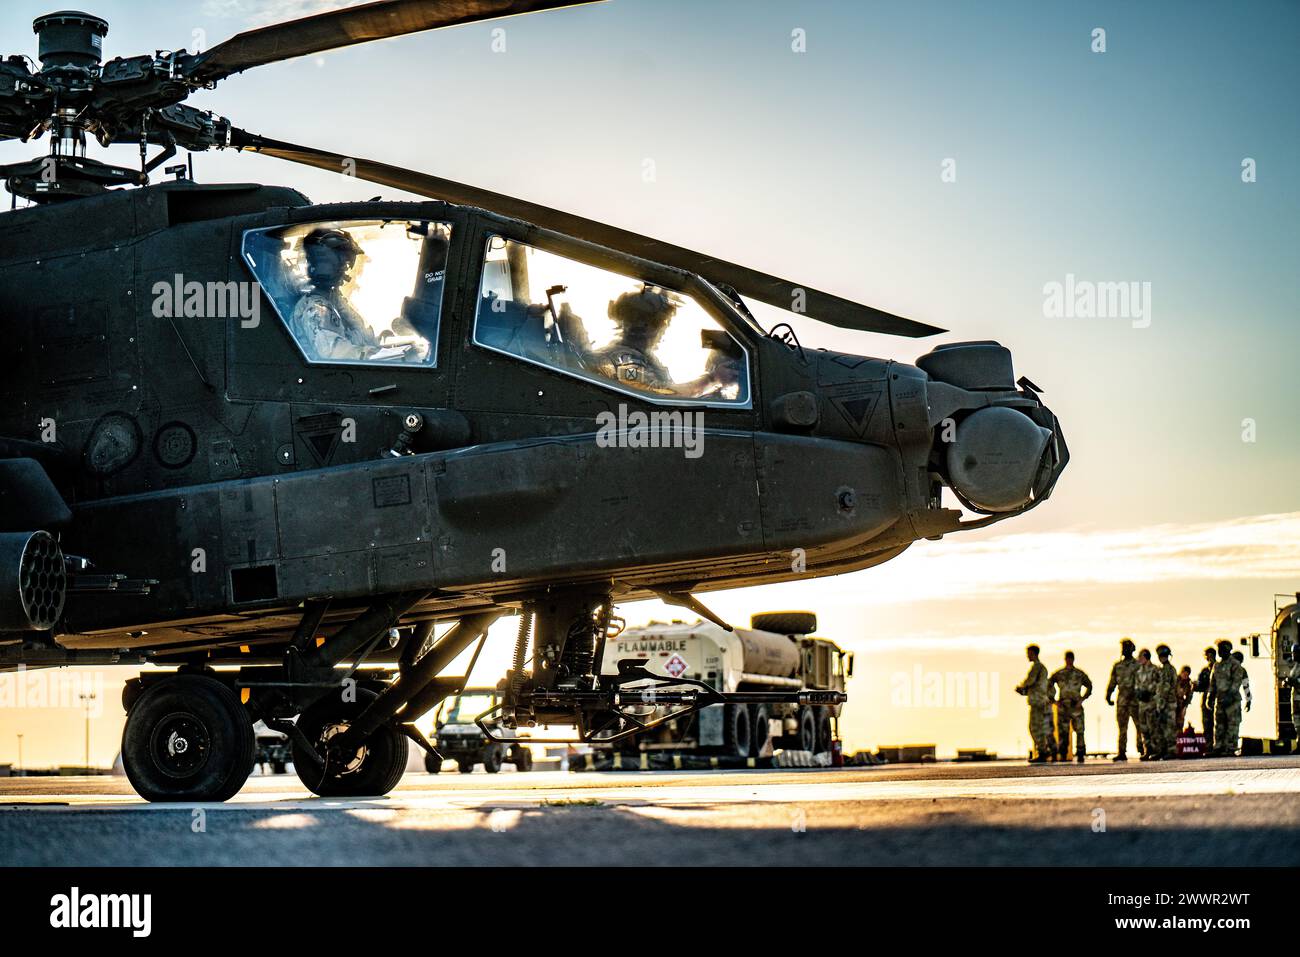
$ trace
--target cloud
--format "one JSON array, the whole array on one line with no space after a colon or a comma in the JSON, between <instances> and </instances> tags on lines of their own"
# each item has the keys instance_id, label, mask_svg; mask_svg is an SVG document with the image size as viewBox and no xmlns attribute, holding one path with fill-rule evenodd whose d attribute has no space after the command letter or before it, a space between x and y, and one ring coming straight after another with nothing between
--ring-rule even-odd
<instances>
[{"instance_id":1,"label":"cloud","mask_svg":"<svg viewBox=\"0 0 1300 957\"><path fill-rule=\"evenodd\" d=\"M342 0L205 0L202 9L204 14L215 18L240 20L250 27L262 26L310 16L327 11L357 5L365 0L346 2Z\"/></svg>"},{"instance_id":2,"label":"cloud","mask_svg":"<svg viewBox=\"0 0 1300 957\"><path fill-rule=\"evenodd\" d=\"M959 532L938 543L919 542L897 559L878 568L804 584L818 600L833 604L890 604L961 597L1057 592L1061 589L1215 581L1277 580L1295 579L1300 571L1294 544L1300 540L1300 511L1205 523L1153 525L1126 530L1079 530L1011 534L985 540L963 541Z\"/></svg>"}]
</instances>

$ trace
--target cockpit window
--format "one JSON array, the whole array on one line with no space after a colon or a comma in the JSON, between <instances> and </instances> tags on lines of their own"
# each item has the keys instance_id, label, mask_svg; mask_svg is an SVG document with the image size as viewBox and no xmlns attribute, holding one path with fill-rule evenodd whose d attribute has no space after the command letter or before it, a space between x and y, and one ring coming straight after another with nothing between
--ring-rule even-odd
<instances>
[{"instance_id":1,"label":"cockpit window","mask_svg":"<svg viewBox=\"0 0 1300 957\"><path fill-rule=\"evenodd\" d=\"M480 345L656 400L740 405L749 403L748 355L743 348L693 296L500 237L488 241L475 328L475 341Z\"/></svg>"},{"instance_id":2,"label":"cockpit window","mask_svg":"<svg viewBox=\"0 0 1300 957\"><path fill-rule=\"evenodd\" d=\"M372 363L433 366L436 362L436 350L451 233L449 222L386 220L320 222L246 232L243 244L244 257L305 357L312 363Z\"/></svg>"}]
</instances>

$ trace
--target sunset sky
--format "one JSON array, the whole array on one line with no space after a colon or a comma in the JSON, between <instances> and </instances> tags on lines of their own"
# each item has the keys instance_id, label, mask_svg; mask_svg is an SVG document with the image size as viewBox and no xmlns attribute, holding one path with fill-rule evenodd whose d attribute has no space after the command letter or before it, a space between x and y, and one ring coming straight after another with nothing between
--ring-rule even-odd
<instances>
[{"instance_id":1,"label":"sunset sky","mask_svg":"<svg viewBox=\"0 0 1300 957\"><path fill-rule=\"evenodd\" d=\"M1038 642L1053 669L1069 647L1102 691L1123 634L1150 648L1163 641L1196 670L1205 644L1269 629L1275 594L1299 591L1300 333L1296 288L1300 264L1299 6L1287 3L1015 4L615 0L597 6L407 37L251 71L189 100L255 132L440 174L618 224L948 328L947 336L918 341L839 331L800 317L793 321L804 344L912 361L941 341L999 339L1061 419L1073 458L1051 501L1024 518L939 542L921 542L891 564L851 576L708 596L707 603L739 624L761 609L808 608L819 612L821 631L858 654L844 728L849 749L915 741L1020 753L1027 745L1024 701L1011 690L1025 673L1024 644ZM91 2L110 23L106 56L215 43L240 29L340 5L308 1ZM0 763L15 760L20 732L28 765L80 762L83 724L77 708L0 708ZM194 157L200 181L254 180L298 186L317 202L400 193L261 157L222 153ZM1046 318L1044 285L1067 280L1151 283L1151 320ZM904 702L915 676L974 674L988 702ZM104 713L92 722L92 761L112 761L121 727L118 671L103 676ZM4 5L6 53L36 53L27 22L55 5L21 0ZM512 624L504 621L475 678L493 682L506 665ZM1087 714L1093 750L1114 747L1113 713L1097 699ZM1271 727L1267 671L1258 667L1247 734ZM622 609L632 623L682 615L649 603ZM0 145L0 162L15 162L46 146ZM1106 52L1092 52L1094 28L1106 30ZM505 28L505 52L492 52L496 27ZM1247 159L1257 181L1242 182Z\"/></svg>"}]
</instances>

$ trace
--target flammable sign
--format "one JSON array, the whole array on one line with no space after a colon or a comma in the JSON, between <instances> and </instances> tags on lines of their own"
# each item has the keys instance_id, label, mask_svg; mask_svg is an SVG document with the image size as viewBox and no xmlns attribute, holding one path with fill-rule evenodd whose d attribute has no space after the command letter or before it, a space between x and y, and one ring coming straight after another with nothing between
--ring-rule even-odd
<instances>
[{"instance_id":1,"label":"flammable sign","mask_svg":"<svg viewBox=\"0 0 1300 957\"><path fill-rule=\"evenodd\" d=\"M684 658L679 654L674 654L664 663L664 667L667 673L674 678L679 677L688 669L688 665Z\"/></svg>"}]
</instances>

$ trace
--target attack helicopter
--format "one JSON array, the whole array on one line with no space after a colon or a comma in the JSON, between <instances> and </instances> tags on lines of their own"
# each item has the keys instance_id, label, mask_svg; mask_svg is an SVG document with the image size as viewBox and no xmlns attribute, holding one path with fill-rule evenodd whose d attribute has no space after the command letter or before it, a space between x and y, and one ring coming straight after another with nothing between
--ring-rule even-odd
<instances>
[{"instance_id":1,"label":"attack helicopter","mask_svg":"<svg viewBox=\"0 0 1300 957\"><path fill-rule=\"evenodd\" d=\"M765 302L843 328L918 338L945 331L711 256L557 210L432 175L253 134L182 101L240 71L361 42L575 4L570 0L382 0L248 31L210 48L103 60L106 20L62 10L35 20L40 66L20 55L0 61L0 138L50 141L48 155L0 168L15 205L0 228L0 308L6 336L0 387L0 668L152 665L124 687L123 763L134 788L149 801L227 800L252 769L255 720L288 734L301 780L318 795L383 795L398 782L411 741L436 753L415 723L467 680L446 672L465 651L476 659L493 621L519 616L515 658L484 730L571 726L580 741L612 741L705 707L834 706L843 695L801 688L727 694L703 677L653 675L637 660L600 674L605 642L621 628L615 604L659 597L729 628L699 600L702 592L846 573L888 562L914 542L1017 517L1048 499L1069 458L1059 424L1030 380L1015 377L1009 350L990 340L939 345L913 364L804 347L788 324L765 330L746 303ZM351 175L424 198L315 205L294 188L255 184L200 184L168 162L180 149L252 152ZM88 139L140 148L139 168L89 158ZM160 166L178 178L151 184Z\"/></svg>"}]
</instances>

